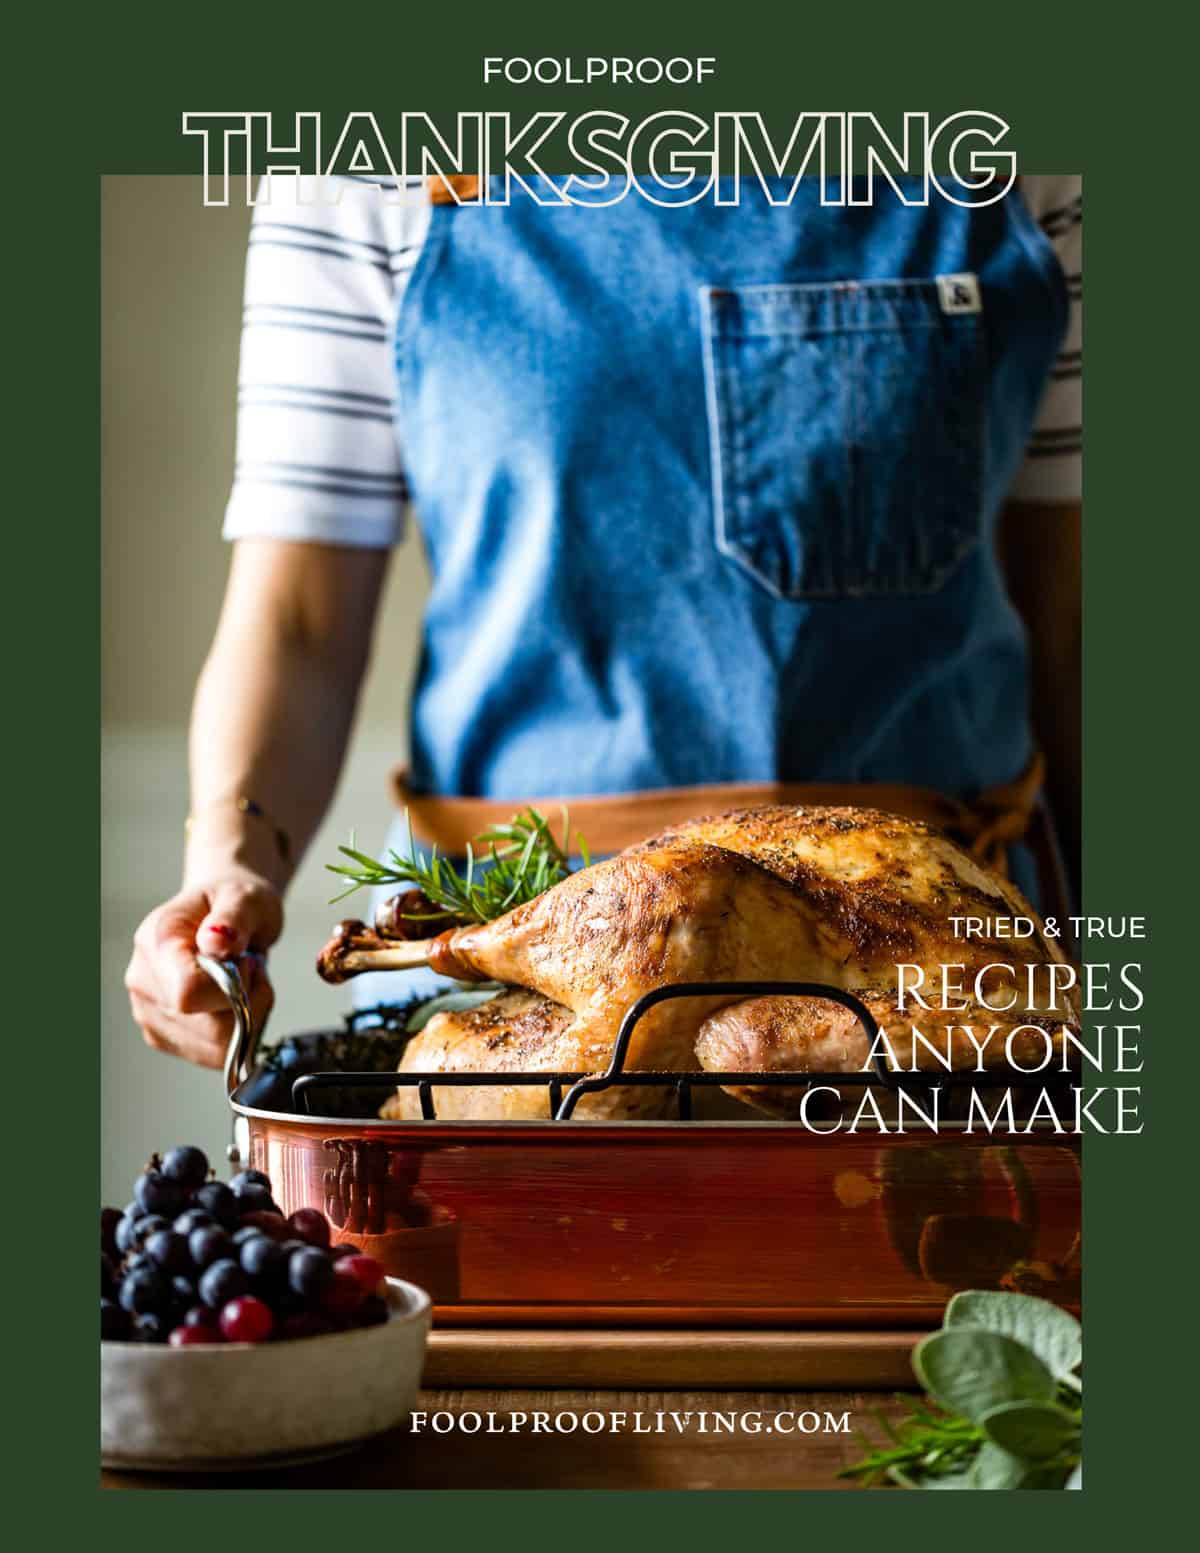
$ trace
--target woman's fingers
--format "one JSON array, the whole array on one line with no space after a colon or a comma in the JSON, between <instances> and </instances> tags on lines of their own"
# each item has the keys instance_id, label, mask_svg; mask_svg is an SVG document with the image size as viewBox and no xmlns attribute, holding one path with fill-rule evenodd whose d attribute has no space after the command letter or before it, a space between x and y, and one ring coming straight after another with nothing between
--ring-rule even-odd
<instances>
[{"instance_id":1,"label":"woman's fingers","mask_svg":"<svg viewBox=\"0 0 1200 1553\"><path fill-rule=\"evenodd\" d=\"M154 1050L169 1053L202 1066L217 1068L222 1067L233 1025L232 1015L228 1013L181 1016L130 988L130 1000L135 1020L142 1030L144 1041Z\"/></svg>"},{"instance_id":2,"label":"woman's fingers","mask_svg":"<svg viewBox=\"0 0 1200 1553\"><path fill-rule=\"evenodd\" d=\"M183 1014L160 1001L131 980L129 987L130 1000L135 1020L142 1030L145 1041L152 1049L169 1053L206 1067L221 1068L233 1030L233 1015L226 1010L217 1013ZM265 974L260 974L248 997L255 1029L261 1029L274 1003L273 988Z\"/></svg>"},{"instance_id":3,"label":"woman's fingers","mask_svg":"<svg viewBox=\"0 0 1200 1553\"><path fill-rule=\"evenodd\" d=\"M125 976L133 1014L148 1044L206 1066L221 1067L232 1029L232 1018L223 994L196 962L197 949L223 957L236 957L248 948L264 949L276 940L282 927L282 908L277 890L256 876L247 875L181 893L148 915L135 934L133 955ZM274 994L261 959L249 955L243 962L243 976L256 1026L260 1028L273 1003Z\"/></svg>"},{"instance_id":4,"label":"woman's fingers","mask_svg":"<svg viewBox=\"0 0 1200 1553\"><path fill-rule=\"evenodd\" d=\"M134 958L130 968L133 979L143 992L153 996L163 1006L188 1014L219 1011L226 1005L219 990L196 963L196 932L207 911L208 897L203 891L181 893L149 914L134 935Z\"/></svg>"},{"instance_id":5,"label":"woman's fingers","mask_svg":"<svg viewBox=\"0 0 1200 1553\"><path fill-rule=\"evenodd\" d=\"M275 942L282 928L282 907L278 893L265 883L238 880L218 883L209 892L208 907L197 927L195 940L206 952L235 957L249 949L264 951Z\"/></svg>"}]
</instances>

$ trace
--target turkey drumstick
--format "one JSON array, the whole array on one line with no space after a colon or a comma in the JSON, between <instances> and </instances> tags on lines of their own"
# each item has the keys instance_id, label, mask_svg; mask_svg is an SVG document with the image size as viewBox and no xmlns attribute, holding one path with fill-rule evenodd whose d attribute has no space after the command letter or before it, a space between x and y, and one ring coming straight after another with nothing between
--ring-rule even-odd
<instances>
[{"instance_id":1,"label":"turkey drumstick","mask_svg":"<svg viewBox=\"0 0 1200 1553\"><path fill-rule=\"evenodd\" d=\"M362 973L406 970L428 966L439 974L465 981L489 979L463 962L454 954L452 946L453 930L425 939L402 939L383 936L360 920L349 919L339 923L318 957L317 968L322 979L332 983L339 983Z\"/></svg>"}]
</instances>

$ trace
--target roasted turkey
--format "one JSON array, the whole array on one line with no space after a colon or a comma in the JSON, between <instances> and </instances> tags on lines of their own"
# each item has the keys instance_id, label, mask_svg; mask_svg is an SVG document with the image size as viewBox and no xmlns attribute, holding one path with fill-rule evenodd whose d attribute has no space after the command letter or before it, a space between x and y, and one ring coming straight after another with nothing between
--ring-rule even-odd
<instances>
[{"instance_id":1,"label":"roasted turkey","mask_svg":"<svg viewBox=\"0 0 1200 1553\"><path fill-rule=\"evenodd\" d=\"M901 1065L929 1069L1004 1065L1009 1034L1017 1061L1031 1064L1079 1023L1064 957L1021 892L928 825L869 808L779 806L742 810L688 822L577 873L495 921L451 929L425 945L393 944L357 923L344 924L321 956L320 971L328 979L419 962L461 980L496 980L512 988L470 1012L438 1014L408 1046L400 1070L592 1073L607 1068L622 1015L641 994L672 982L785 979L822 982L857 994L875 1015ZM854 1015L827 999L710 997L675 1000L653 1009L636 1027L625 1067L658 1071L861 1072L868 1058L868 1037ZM531 1118L549 1114L545 1089L516 1086L439 1088L434 1097L440 1117ZM575 1114L591 1118L671 1115L671 1091L627 1086L586 1097ZM951 917L1007 922L1026 916L1036 925L1031 937L955 936ZM733 1099L767 1112L789 1115L799 1091L729 1085ZM897 967L919 967L929 1011L900 1000ZM381 1114L402 1118L419 1115L415 1090L400 1089ZM962 967L951 978L952 1010L942 1008L943 965Z\"/></svg>"}]
</instances>

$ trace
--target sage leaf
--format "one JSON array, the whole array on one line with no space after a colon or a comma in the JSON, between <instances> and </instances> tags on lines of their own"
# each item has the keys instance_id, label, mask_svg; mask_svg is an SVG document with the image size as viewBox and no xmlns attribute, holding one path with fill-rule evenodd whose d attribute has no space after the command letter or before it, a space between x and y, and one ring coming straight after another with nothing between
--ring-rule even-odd
<instances>
[{"instance_id":1,"label":"sage leaf","mask_svg":"<svg viewBox=\"0 0 1200 1553\"><path fill-rule=\"evenodd\" d=\"M965 1291L955 1295L948 1304L943 1321L944 1328L973 1327L1012 1337L1037 1355L1056 1378L1062 1378L1077 1368L1082 1359L1082 1337L1080 1324L1073 1316L1048 1301L1024 1294L995 1291Z\"/></svg>"},{"instance_id":2,"label":"sage leaf","mask_svg":"<svg viewBox=\"0 0 1200 1553\"><path fill-rule=\"evenodd\" d=\"M977 1486L973 1480L973 1467L960 1472L952 1473L919 1475L898 1466L894 1466L888 1469L888 1476L898 1485L906 1489L919 1490L970 1490Z\"/></svg>"},{"instance_id":3,"label":"sage leaf","mask_svg":"<svg viewBox=\"0 0 1200 1553\"><path fill-rule=\"evenodd\" d=\"M1044 1403L1053 1399L1056 1388L1055 1377L1038 1356L1011 1336L976 1328L952 1327L933 1334L917 1345L913 1355L913 1367L923 1386L942 1406L978 1424L983 1415L1003 1402L1024 1400Z\"/></svg>"},{"instance_id":4,"label":"sage leaf","mask_svg":"<svg viewBox=\"0 0 1200 1553\"><path fill-rule=\"evenodd\" d=\"M405 1031L410 1034L420 1032L438 1012L462 1012L478 1007L496 997L503 987L496 983L490 983L485 986L474 988L470 990L452 991L437 995L418 1005L405 1023Z\"/></svg>"},{"instance_id":5,"label":"sage leaf","mask_svg":"<svg viewBox=\"0 0 1200 1553\"><path fill-rule=\"evenodd\" d=\"M1060 1461L1048 1462L1026 1462L1026 1472L1020 1487L1025 1490L1041 1490L1060 1491L1065 1488L1068 1471L1068 1463Z\"/></svg>"},{"instance_id":6,"label":"sage leaf","mask_svg":"<svg viewBox=\"0 0 1200 1553\"><path fill-rule=\"evenodd\" d=\"M998 1445L988 1441L981 1448L970 1470L970 1487L983 1490L1013 1490L1022 1487L1026 1476L1026 1463Z\"/></svg>"},{"instance_id":7,"label":"sage leaf","mask_svg":"<svg viewBox=\"0 0 1200 1553\"><path fill-rule=\"evenodd\" d=\"M1052 1403L1011 1402L1001 1404L985 1413L979 1420L980 1427L991 1441L1024 1460L1038 1462L1049 1460L1077 1442L1080 1428L1079 1419L1064 1408Z\"/></svg>"}]
</instances>

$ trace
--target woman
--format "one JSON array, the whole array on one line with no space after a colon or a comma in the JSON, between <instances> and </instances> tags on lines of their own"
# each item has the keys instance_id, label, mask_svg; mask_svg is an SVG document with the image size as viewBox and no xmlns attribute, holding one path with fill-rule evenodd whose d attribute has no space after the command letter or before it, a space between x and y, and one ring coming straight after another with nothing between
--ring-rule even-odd
<instances>
[{"instance_id":1,"label":"woman","mask_svg":"<svg viewBox=\"0 0 1200 1553\"><path fill-rule=\"evenodd\" d=\"M235 484L225 524L235 552L219 628L196 695L191 742L192 801L182 889L141 924L127 978L135 1018L152 1047L218 1066L229 1030L219 994L196 969L193 954L266 950L281 931L283 889L328 804L344 752L388 556L412 500L434 573L412 706L411 769L398 784L424 835L454 849L491 815L560 795L595 847L648 833L664 820L746 799L869 798L944 822L1034 888L1020 841L1035 806L1042 749L1068 849L1078 848L1079 756L1079 180L1033 178L993 207L905 206L883 189L872 207L823 207L813 179L784 207L745 187L741 205L659 208L632 197L606 209L543 206L518 190L508 205L461 204L412 182L388 199L348 179L337 206L298 203L282 181L255 214L248 267ZM251 999L264 1018L272 991L260 972Z\"/></svg>"}]
</instances>

